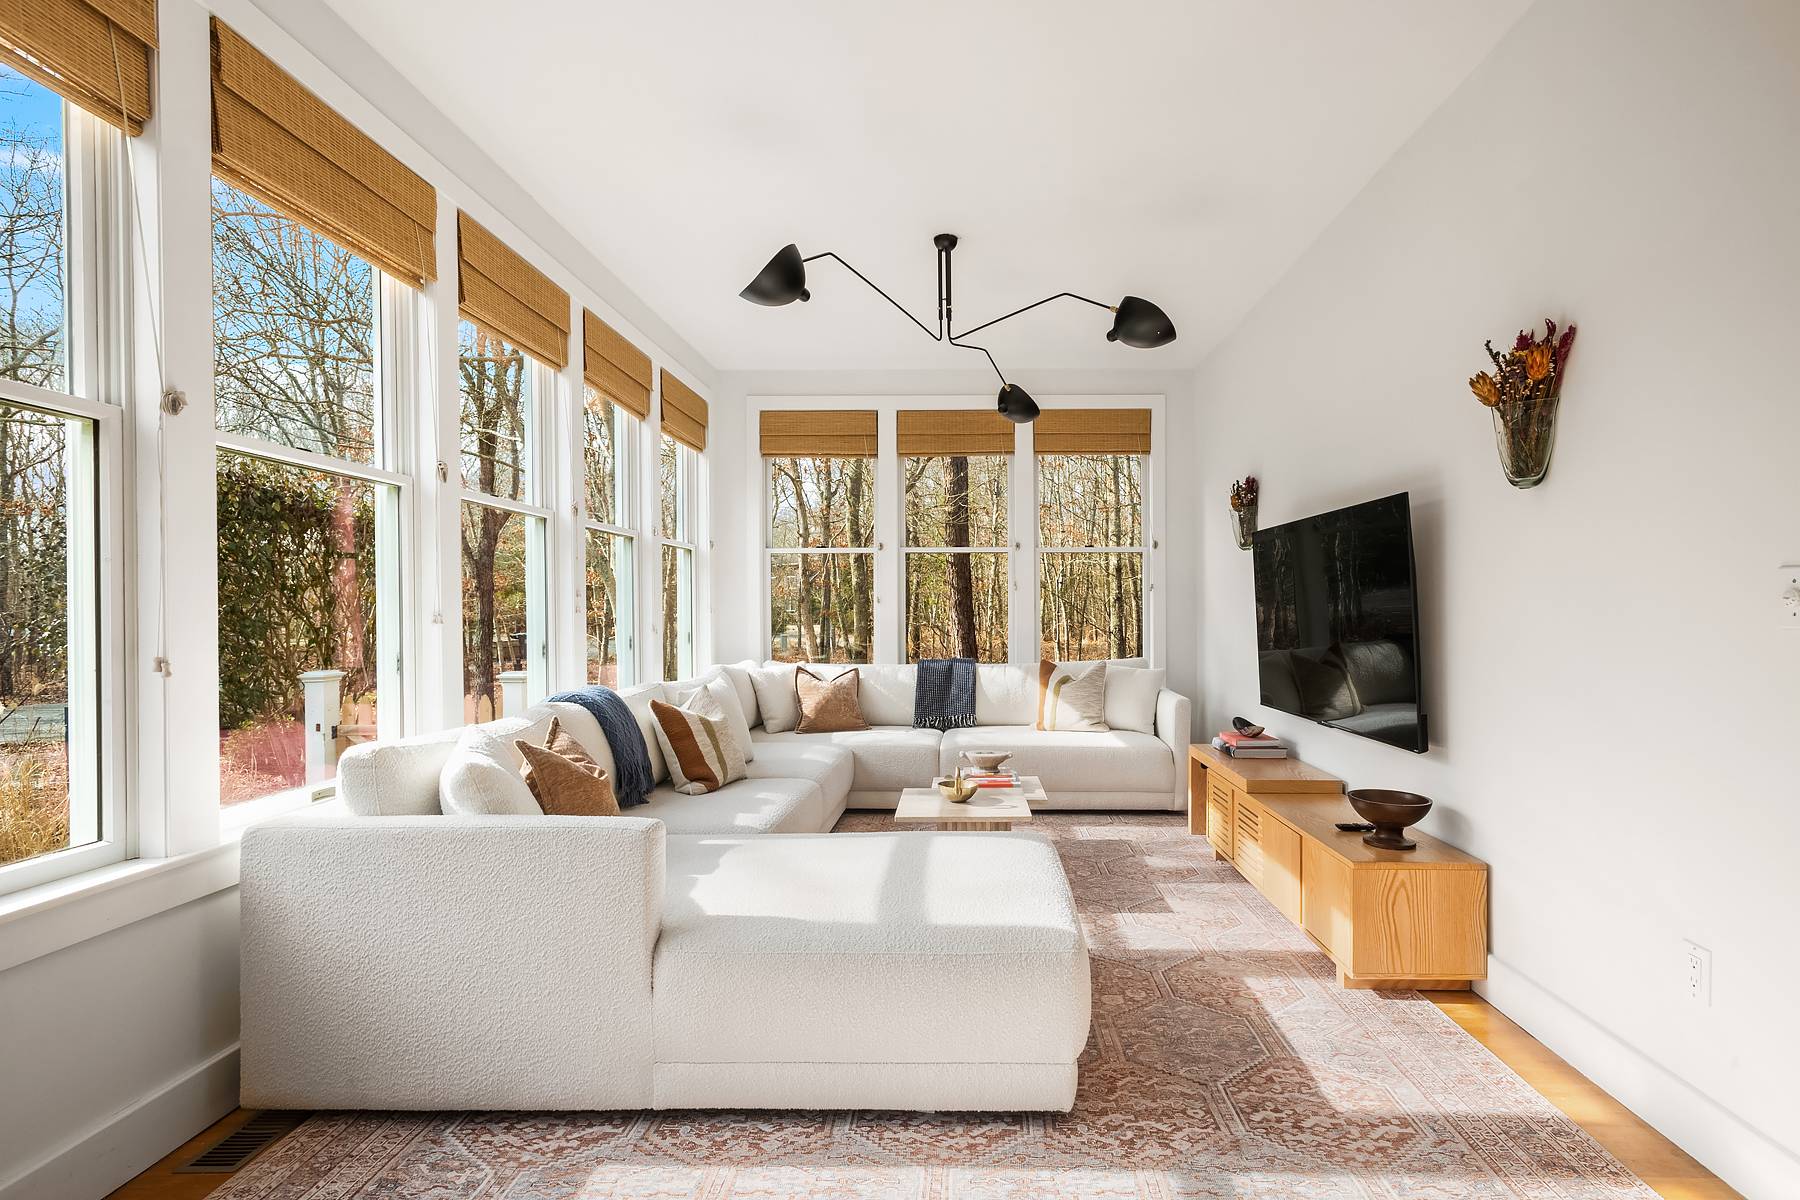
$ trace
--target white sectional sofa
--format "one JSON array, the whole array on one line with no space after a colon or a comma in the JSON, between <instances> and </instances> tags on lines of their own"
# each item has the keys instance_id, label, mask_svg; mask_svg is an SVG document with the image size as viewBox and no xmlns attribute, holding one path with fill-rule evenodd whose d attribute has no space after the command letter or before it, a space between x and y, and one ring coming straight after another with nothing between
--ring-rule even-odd
<instances>
[{"instance_id":1,"label":"white sectional sofa","mask_svg":"<svg viewBox=\"0 0 1800 1200\"><path fill-rule=\"evenodd\" d=\"M675 794L653 736L648 742L659 787L620 817L444 816L439 781L466 731L454 730L354 748L340 761L339 792L349 816L313 814L252 827L242 839L242 1104L258 1108L585 1108L774 1107L1067 1111L1090 1018L1089 966L1080 923L1054 848L1030 832L827 834L847 807L893 808L901 787L926 784L967 748L1009 748L1021 772L1041 775L1052 807L1173 809L1183 803L1189 701L1167 690L1156 699L1156 734L1056 734L1030 730L1026 669L983 667L975 728L944 733L910 728L912 667L862 667L866 732L808 735L766 732L742 663L729 669L753 726L749 777L703 796ZM478 728L501 739L541 735L552 714L609 770L612 760L597 722L581 706L557 702ZM621 692L644 725L650 701L685 689L679 682Z\"/></svg>"}]
</instances>

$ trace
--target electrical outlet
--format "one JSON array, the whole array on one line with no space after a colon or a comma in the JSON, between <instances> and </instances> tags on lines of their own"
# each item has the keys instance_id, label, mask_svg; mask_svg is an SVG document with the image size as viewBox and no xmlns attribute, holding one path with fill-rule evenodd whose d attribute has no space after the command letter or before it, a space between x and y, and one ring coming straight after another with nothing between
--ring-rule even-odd
<instances>
[{"instance_id":1,"label":"electrical outlet","mask_svg":"<svg viewBox=\"0 0 1800 1200\"><path fill-rule=\"evenodd\" d=\"M1800 564L1780 566L1777 586L1779 599L1778 625L1783 628L1800 630Z\"/></svg>"},{"instance_id":2,"label":"electrical outlet","mask_svg":"<svg viewBox=\"0 0 1800 1200\"><path fill-rule=\"evenodd\" d=\"M1686 987L1689 999L1703 1007L1710 1007L1712 986L1712 958L1711 951L1691 941L1684 942Z\"/></svg>"}]
</instances>

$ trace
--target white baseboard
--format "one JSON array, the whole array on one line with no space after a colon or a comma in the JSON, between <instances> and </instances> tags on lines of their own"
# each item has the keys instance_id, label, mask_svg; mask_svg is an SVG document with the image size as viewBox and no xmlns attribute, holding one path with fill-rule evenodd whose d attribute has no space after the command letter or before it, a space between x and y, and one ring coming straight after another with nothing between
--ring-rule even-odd
<instances>
[{"instance_id":1,"label":"white baseboard","mask_svg":"<svg viewBox=\"0 0 1800 1200\"><path fill-rule=\"evenodd\" d=\"M238 1098L239 1052L235 1043L134 1103L82 1132L0 1184L0 1200L100 1200L236 1107Z\"/></svg>"},{"instance_id":2,"label":"white baseboard","mask_svg":"<svg viewBox=\"0 0 1800 1200\"><path fill-rule=\"evenodd\" d=\"M1495 1008L1750 1200L1789 1200L1800 1195L1800 1158L1520 973L1490 957L1488 978L1474 987Z\"/></svg>"}]
</instances>

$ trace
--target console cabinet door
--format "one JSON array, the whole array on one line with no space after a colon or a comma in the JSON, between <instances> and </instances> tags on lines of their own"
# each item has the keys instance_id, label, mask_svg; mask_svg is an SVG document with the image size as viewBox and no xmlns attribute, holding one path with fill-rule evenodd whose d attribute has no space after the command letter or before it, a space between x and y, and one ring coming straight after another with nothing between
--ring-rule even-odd
<instances>
[{"instance_id":1,"label":"console cabinet door","mask_svg":"<svg viewBox=\"0 0 1800 1200\"><path fill-rule=\"evenodd\" d=\"M1352 874L1350 868L1311 839L1305 839L1301 849L1301 923L1306 932L1326 950L1341 968L1353 963L1355 949Z\"/></svg>"},{"instance_id":2,"label":"console cabinet door","mask_svg":"<svg viewBox=\"0 0 1800 1200\"><path fill-rule=\"evenodd\" d=\"M1207 790L1206 834L1217 855L1229 860L1234 859L1234 789L1218 772L1208 771Z\"/></svg>"},{"instance_id":3,"label":"console cabinet door","mask_svg":"<svg viewBox=\"0 0 1800 1200\"><path fill-rule=\"evenodd\" d=\"M1259 888L1283 915L1296 924L1301 922L1302 838L1300 834L1263 810L1259 843L1262 854L1262 873Z\"/></svg>"},{"instance_id":4,"label":"console cabinet door","mask_svg":"<svg viewBox=\"0 0 1800 1200\"><path fill-rule=\"evenodd\" d=\"M1190 783L1188 791L1188 814L1190 834L1204 834L1207 830L1208 790L1208 769L1198 758L1190 758Z\"/></svg>"}]
</instances>

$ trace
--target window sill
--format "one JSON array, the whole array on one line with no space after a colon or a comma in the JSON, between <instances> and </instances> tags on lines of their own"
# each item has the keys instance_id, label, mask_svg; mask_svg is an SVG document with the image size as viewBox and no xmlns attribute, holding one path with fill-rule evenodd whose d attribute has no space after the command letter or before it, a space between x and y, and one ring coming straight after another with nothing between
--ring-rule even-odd
<instances>
[{"instance_id":1,"label":"window sill","mask_svg":"<svg viewBox=\"0 0 1800 1200\"><path fill-rule=\"evenodd\" d=\"M75 874L0 897L0 972L238 885L239 842L245 829L263 820L303 810L325 815L342 809L337 799L314 802L310 789L297 789L232 807L221 814L221 842L215 847L169 858L131 860Z\"/></svg>"}]
</instances>

